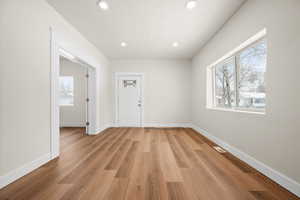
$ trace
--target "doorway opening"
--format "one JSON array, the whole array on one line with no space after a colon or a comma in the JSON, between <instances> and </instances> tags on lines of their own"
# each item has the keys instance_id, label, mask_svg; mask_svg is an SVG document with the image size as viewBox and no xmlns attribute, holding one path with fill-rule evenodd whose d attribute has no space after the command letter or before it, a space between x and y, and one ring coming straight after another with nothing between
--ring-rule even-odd
<instances>
[{"instance_id":1,"label":"doorway opening","mask_svg":"<svg viewBox=\"0 0 300 200\"><path fill-rule=\"evenodd\" d=\"M62 47L55 39L52 31L51 33L51 147L51 159L58 157L60 152L60 130L64 127L76 130L82 134L94 135L97 131L96 126L96 68L86 62L82 59Z\"/></svg>"},{"instance_id":2,"label":"doorway opening","mask_svg":"<svg viewBox=\"0 0 300 200\"><path fill-rule=\"evenodd\" d=\"M88 80L88 68L73 60L72 60L63 54L60 56L59 63L59 98L60 138L67 136L68 138L80 136L82 134L88 134L89 128L88 123ZM64 145L63 146L60 142L62 150Z\"/></svg>"}]
</instances>

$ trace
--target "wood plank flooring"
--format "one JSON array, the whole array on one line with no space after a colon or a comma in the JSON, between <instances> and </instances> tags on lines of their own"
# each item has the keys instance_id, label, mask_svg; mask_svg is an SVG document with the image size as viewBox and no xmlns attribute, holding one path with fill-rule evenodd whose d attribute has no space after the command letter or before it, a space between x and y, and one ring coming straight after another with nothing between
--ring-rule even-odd
<instances>
[{"instance_id":1,"label":"wood plank flooring","mask_svg":"<svg viewBox=\"0 0 300 200\"><path fill-rule=\"evenodd\" d=\"M203 200L294 200L299 199L249 166L228 153L221 154L212 148L215 144L193 130L186 128L168 128L164 129L148 128L111 128L96 136L84 136L84 129L78 128L63 128L61 132L61 157L48 163L26 176L0 190L0 200L7 200L20 199L29 200L34 199L39 200L74 199L94 200Z\"/></svg>"}]
</instances>

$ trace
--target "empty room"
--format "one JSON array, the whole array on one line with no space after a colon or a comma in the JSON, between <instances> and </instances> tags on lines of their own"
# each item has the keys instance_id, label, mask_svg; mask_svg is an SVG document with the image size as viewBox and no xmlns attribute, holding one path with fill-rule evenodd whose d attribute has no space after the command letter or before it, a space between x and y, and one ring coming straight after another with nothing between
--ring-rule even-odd
<instances>
[{"instance_id":1,"label":"empty room","mask_svg":"<svg viewBox=\"0 0 300 200\"><path fill-rule=\"evenodd\" d=\"M300 200L300 122L300 86L299 82L300 66L300 0L76 0L0 0L0 95L0 200L170 200Z\"/></svg>"}]
</instances>

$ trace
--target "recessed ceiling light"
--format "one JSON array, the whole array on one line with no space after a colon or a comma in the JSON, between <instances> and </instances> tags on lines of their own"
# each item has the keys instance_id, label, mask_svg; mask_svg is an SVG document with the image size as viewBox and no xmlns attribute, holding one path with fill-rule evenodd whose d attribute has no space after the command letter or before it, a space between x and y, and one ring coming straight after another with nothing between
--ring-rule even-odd
<instances>
[{"instance_id":1,"label":"recessed ceiling light","mask_svg":"<svg viewBox=\"0 0 300 200\"><path fill-rule=\"evenodd\" d=\"M98 6L103 10L108 10L109 8L109 7L108 3L104 0L100 0L99 2L98 0Z\"/></svg>"},{"instance_id":2,"label":"recessed ceiling light","mask_svg":"<svg viewBox=\"0 0 300 200\"><path fill-rule=\"evenodd\" d=\"M121 42L121 46L124 47L128 46L127 45L127 43L125 42Z\"/></svg>"},{"instance_id":3,"label":"recessed ceiling light","mask_svg":"<svg viewBox=\"0 0 300 200\"><path fill-rule=\"evenodd\" d=\"M197 6L197 0L189 0L186 5L186 8L190 10L191 10Z\"/></svg>"},{"instance_id":4,"label":"recessed ceiling light","mask_svg":"<svg viewBox=\"0 0 300 200\"><path fill-rule=\"evenodd\" d=\"M178 47L179 43L178 45L178 42L175 42L171 45L174 47Z\"/></svg>"}]
</instances>

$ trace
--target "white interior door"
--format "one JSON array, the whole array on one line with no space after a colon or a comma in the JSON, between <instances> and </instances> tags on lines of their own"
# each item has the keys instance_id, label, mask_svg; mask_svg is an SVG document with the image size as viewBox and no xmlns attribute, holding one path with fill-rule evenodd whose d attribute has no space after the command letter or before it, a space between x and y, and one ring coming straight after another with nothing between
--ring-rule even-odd
<instances>
[{"instance_id":1,"label":"white interior door","mask_svg":"<svg viewBox=\"0 0 300 200\"><path fill-rule=\"evenodd\" d=\"M118 75L117 78L117 122L119 126L123 126L138 127L142 126L142 94L141 85L142 77L138 75Z\"/></svg>"}]
</instances>

